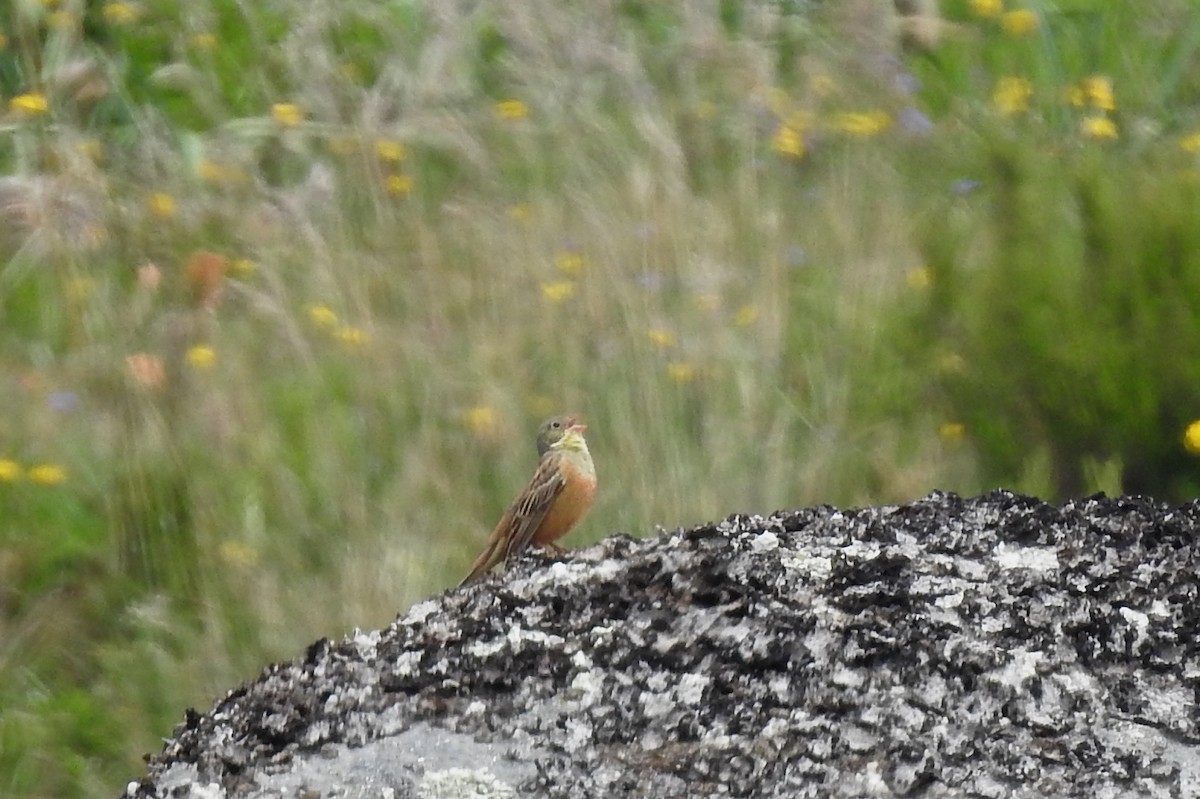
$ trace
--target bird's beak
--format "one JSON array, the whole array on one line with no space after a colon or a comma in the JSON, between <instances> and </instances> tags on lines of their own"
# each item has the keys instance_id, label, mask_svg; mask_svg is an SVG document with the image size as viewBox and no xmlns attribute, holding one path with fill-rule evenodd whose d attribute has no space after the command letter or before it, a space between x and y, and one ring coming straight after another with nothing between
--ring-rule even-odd
<instances>
[{"instance_id":1,"label":"bird's beak","mask_svg":"<svg viewBox=\"0 0 1200 799\"><path fill-rule=\"evenodd\" d=\"M586 425L582 423L580 416L575 415L568 418L568 429L581 433L588 429Z\"/></svg>"}]
</instances>

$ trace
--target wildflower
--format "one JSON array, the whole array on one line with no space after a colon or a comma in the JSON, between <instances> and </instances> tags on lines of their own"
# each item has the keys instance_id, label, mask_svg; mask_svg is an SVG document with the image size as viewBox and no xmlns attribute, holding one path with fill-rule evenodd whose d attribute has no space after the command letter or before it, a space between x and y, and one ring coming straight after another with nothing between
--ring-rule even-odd
<instances>
[{"instance_id":1,"label":"wildflower","mask_svg":"<svg viewBox=\"0 0 1200 799\"><path fill-rule=\"evenodd\" d=\"M992 100L996 108L1004 115L1011 115L1028 111L1030 97L1032 96L1032 87L1029 81L1024 77L1005 76L999 80L993 93Z\"/></svg>"},{"instance_id":2,"label":"wildflower","mask_svg":"<svg viewBox=\"0 0 1200 799\"><path fill-rule=\"evenodd\" d=\"M532 206L527 203L520 203L508 207L508 216L515 222L523 224L528 223L532 217Z\"/></svg>"},{"instance_id":3,"label":"wildflower","mask_svg":"<svg viewBox=\"0 0 1200 799\"><path fill-rule=\"evenodd\" d=\"M401 161L407 156L406 149L402 142L395 140L386 140L382 139L375 142L375 149L379 158L385 162L394 163Z\"/></svg>"},{"instance_id":4,"label":"wildflower","mask_svg":"<svg viewBox=\"0 0 1200 799\"><path fill-rule=\"evenodd\" d=\"M838 115L835 120L835 128L849 135L863 137L869 137L879 134L891 126L893 118L887 113L880 110L868 112L849 112Z\"/></svg>"},{"instance_id":5,"label":"wildflower","mask_svg":"<svg viewBox=\"0 0 1200 799\"><path fill-rule=\"evenodd\" d=\"M201 180L211 183L233 183L239 181L243 176L241 172L235 168L227 166L209 159L201 159L197 165L197 173Z\"/></svg>"},{"instance_id":6,"label":"wildflower","mask_svg":"<svg viewBox=\"0 0 1200 799\"><path fill-rule=\"evenodd\" d=\"M959 374L964 372L966 368L966 362L961 354L954 352L949 352L944 354L938 359L937 366L938 370L944 374Z\"/></svg>"},{"instance_id":7,"label":"wildflower","mask_svg":"<svg viewBox=\"0 0 1200 799\"><path fill-rule=\"evenodd\" d=\"M710 120L717 116L718 108L715 103L709 100L702 100L696 104L694 111L698 119L705 120Z\"/></svg>"},{"instance_id":8,"label":"wildflower","mask_svg":"<svg viewBox=\"0 0 1200 799\"><path fill-rule=\"evenodd\" d=\"M166 381L166 373L162 360L157 356L149 353L139 352L126 357L126 368L132 380L143 388L156 389L164 385Z\"/></svg>"},{"instance_id":9,"label":"wildflower","mask_svg":"<svg viewBox=\"0 0 1200 799\"><path fill-rule=\"evenodd\" d=\"M147 203L150 212L155 216L162 218L168 218L173 217L176 213L177 207L174 198L169 194L162 192L155 192L148 198Z\"/></svg>"},{"instance_id":10,"label":"wildflower","mask_svg":"<svg viewBox=\"0 0 1200 799\"><path fill-rule=\"evenodd\" d=\"M1022 37L1028 35L1036 30L1038 26L1038 20L1036 15L1033 11L1026 9L1018 9L1004 13L1001 19L1002 29L1009 35L1015 37Z\"/></svg>"},{"instance_id":11,"label":"wildflower","mask_svg":"<svg viewBox=\"0 0 1200 799\"><path fill-rule=\"evenodd\" d=\"M973 13L978 17L986 19L991 19L1000 16L1003 11L1003 0L969 0Z\"/></svg>"},{"instance_id":12,"label":"wildflower","mask_svg":"<svg viewBox=\"0 0 1200 799\"><path fill-rule=\"evenodd\" d=\"M18 462L10 459L0 458L0 482L14 482L20 479L22 475L22 469Z\"/></svg>"},{"instance_id":13,"label":"wildflower","mask_svg":"<svg viewBox=\"0 0 1200 799\"><path fill-rule=\"evenodd\" d=\"M906 276L906 281L909 287L915 290L927 289L933 282L932 270L925 266L921 266L909 270Z\"/></svg>"},{"instance_id":14,"label":"wildflower","mask_svg":"<svg viewBox=\"0 0 1200 799\"><path fill-rule=\"evenodd\" d=\"M697 378L697 370L695 366L686 362L675 361L667 364L666 370L668 378L674 382L682 384L691 382Z\"/></svg>"},{"instance_id":15,"label":"wildflower","mask_svg":"<svg viewBox=\"0 0 1200 799\"><path fill-rule=\"evenodd\" d=\"M529 106L524 102L518 99L508 99L496 103L494 109L496 114L500 119L507 120L513 120L522 119L528 117L530 113Z\"/></svg>"},{"instance_id":16,"label":"wildflower","mask_svg":"<svg viewBox=\"0 0 1200 799\"><path fill-rule=\"evenodd\" d=\"M186 268L186 282L191 294L193 306L207 310L214 310L219 303L225 289L225 270L228 259L217 253L202 250L195 252L189 257Z\"/></svg>"},{"instance_id":17,"label":"wildflower","mask_svg":"<svg viewBox=\"0 0 1200 799\"><path fill-rule=\"evenodd\" d=\"M304 112L298 105L291 103L277 103L272 106L272 115L276 123L284 127L295 127L302 123L304 119Z\"/></svg>"},{"instance_id":18,"label":"wildflower","mask_svg":"<svg viewBox=\"0 0 1200 799\"><path fill-rule=\"evenodd\" d=\"M187 350L186 357L189 364L194 368L201 371L211 369L215 364L218 356L212 347L205 345L196 345L191 347Z\"/></svg>"},{"instance_id":19,"label":"wildflower","mask_svg":"<svg viewBox=\"0 0 1200 799\"><path fill-rule=\"evenodd\" d=\"M211 33L198 33L189 38L189 43L196 49L204 52L215 50L217 43L217 37Z\"/></svg>"},{"instance_id":20,"label":"wildflower","mask_svg":"<svg viewBox=\"0 0 1200 799\"><path fill-rule=\"evenodd\" d=\"M574 296L576 289L576 284L572 281L556 281L552 282L543 282L540 287L543 298L552 303L560 303Z\"/></svg>"},{"instance_id":21,"label":"wildflower","mask_svg":"<svg viewBox=\"0 0 1200 799\"><path fill-rule=\"evenodd\" d=\"M4 34L0 32L0 51L7 49L8 43L9 42L8 37Z\"/></svg>"},{"instance_id":22,"label":"wildflower","mask_svg":"<svg viewBox=\"0 0 1200 799\"><path fill-rule=\"evenodd\" d=\"M576 276L582 271L585 264L585 259L581 254L571 251L565 251L558 254L556 258L556 265L561 273L571 276Z\"/></svg>"},{"instance_id":23,"label":"wildflower","mask_svg":"<svg viewBox=\"0 0 1200 799\"><path fill-rule=\"evenodd\" d=\"M316 327L324 329L331 329L337 324L337 316L328 306L322 305L308 305L307 310L310 320Z\"/></svg>"},{"instance_id":24,"label":"wildflower","mask_svg":"<svg viewBox=\"0 0 1200 799\"><path fill-rule=\"evenodd\" d=\"M48 15L46 19L49 27L56 30L66 30L75 27L77 20L76 15L69 11L63 10L56 10Z\"/></svg>"},{"instance_id":25,"label":"wildflower","mask_svg":"<svg viewBox=\"0 0 1200 799\"><path fill-rule=\"evenodd\" d=\"M66 481L67 477L66 470L59 466L51 464L41 464L29 468L26 474L30 481L40 485L51 486L58 485Z\"/></svg>"},{"instance_id":26,"label":"wildflower","mask_svg":"<svg viewBox=\"0 0 1200 799\"><path fill-rule=\"evenodd\" d=\"M9 102L9 107L11 111L26 117L35 117L47 113L49 109L48 101L44 94L36 93L26 93L13 97Z\"/></svg>"},{"instance_id":27,"label":"wildflower","mask_svg":"<svg viewBox=\"0 0 1200 799\"><path fill-rule=\"evenodd\" d=\"M334 333L334 337L340 342L345 345L352 348L362 347L369 342L369 337L367 333L360 328L351 326L341 326Z\"/></svg>"},{"instance_id":28,"label":"wildflower","mask_svg":"<svg viewBox=\"0 0 1200 799\"><path fill-rule=\"evenodd\" d=\"M407 194L411 191L412 185L412 179L408 175L398 174L389 174L385 180L385 188L388 194L394 196L402 196Z\"/></svg>"},{"instance_id":29,"label":"wildflower","mask_svg":"<svg viewBox=\"0 0 1200 799\"><path fill-rule=\"evenodd\" d=\"M1087 138L1099 140L1114 139L1118 138L1118 131L1114 122L1109 117L1096 115L1084 118L1080 124L1080 130L1082 135Z\"/></svg>"},{"instance_id":30,"label":"wildflower","mask_svg":"<svg viewBox=\"0 0 1200 799\"><path fill-rule=\"evenodd\" d=\"M966 432L966 425L960 422L947 422L940 425L938 429L938 435L944 441L950 444L959 444L964 440Z\"/></svg>"},{"instance_id":31,"label":"wildflower","mask_svg":"<svg viewBox=\"0 0 1200 799\"><path fill-rule=\"evenodd\" d=\"M734 324L740 327L746 327L751 325L758 320L759 312L757 307L751 304L747 304L738 309L734 316Z\"/></svg>"},{"instance_id":32,"label":"wildflower","mask_svg":"<svg viewBox=\"0 0 1200 799\"><path fill-rule=\"evenodd\" d=\"M230 264L230 271L238 277L245 278L253 274L257 269L257 265L252 260L241 258L233 260Z\"/></svg>"},{"instance_id":33,"label":"wildflower","mask_svg":"<svg viewBox=\"0 0 1200 799\"><path fill-rule=\"evenodd\" d=\"M1094 108L1106 111L1115 111L1115 95L1111 80L1107 76L1094 75L1085 79L1082 84L1082 91L1088 103Z\"/></svg>"},{"instance_id":34,"label":"wildflower","mask_svg":"<svg viewBox=\"0 0 1200 799\"><path fill-rule=\"evenodd\" d=\"M109 2L104 5L102 11L104 18L108 23L116 25L129 23L135 21L139 15L138 9L130 3L122 2Z\"/></svg>"},{"instance_id":35,"label":"wildflower","mask_svg":"<svg viewBox=\"0 0 1200 799\"><path fill-rule=\"evenodd\" d=\"M94 161L99 161L104 155L104 151L103 146L100 141L94 138L88 138L80 141L76 145L76 151L80 154Z\"/></svg>"},{"instance_id":36,"label":"wildflower","mask_svg":"<svg viewBox=\"0 0 1200 799\"><path fill-rule=\"evenodd\" d=\"M1200 152L1200 131L1196 131L1183 137L1179 140L1179 145L1182 150L1189 153L1195 153Z\"/></svg>"},{"instance_id":37,"label":"wildflower","mask_svg":"<svg viewBox=\"0 0 1200 799\"><path fill-rule=\"evenodd\" d=\"M67 280L65 284L65 293L68 300L76 303L80 303L85 301L94 294L96 286L95 282L92 278L84 276L74 276Z\"/></svg>"},{"instance_id":38,"label":"wildflower","mask_svg":"<svg viewBox=\"0 0 1200 799\"><path fill-rule=\"evenodd\" d=\"M231 539L226 539L218 545L218 554L222 561L231 566L238 568L248 568L257 565L259 561L259 550L245 543Z\"/></svg>"},{"instance_id":39,"label":"wildflower","mask_svg":"<svg viewBox=\"0 0 1200 799\"><path fill-rule=\"evenodd\" d=\"M161 271L155 263L148 262L138 267L136 271L138 286L149 291L153 291L157 289L161 282Z\"/></svg>"},{"instance_id":40,"label":"wildflower","mask_svg":"<svg viewBox=\"0 0 1200 799\"><path fill-rule=\"evenodd\" d=\"M669 349L675 345L675 339L672 333L666 329L658 328L653 328L646 331L646 337L653 345L661 349Z\"/></svg>"},{"instance_id":41,"label":"wildflower","mask_svg":"<svg viewBox=\"0 0 1200 799\"><path fill-rule=\"evenodd\" d=\"M476 438L489 439L496 433L498 418L493 408L485 405L479 405L468 409L463 415L464 424Z\"/></svg>"},{"instance_id":42,"label":"wildflower","mask_svg":"<svg viewBox=\"0 0 1200 799\"><path fill-rule=\"evenodd\" d=\"M1191 454L1196 455L1200 455L1200 419L1189 424L1185 431L1183 442L1186 450Z\"/></svg>"},{"instance_id":43,"label":"wildflower","mask_svg":"<svg viewBox=\"0 0 1200 799\"><path fill-rule=\"evenodd\" d=\"M805 155L805 146L801 134L793 127L786 125L781 125L773 135L771 145L773 150L779 154L799 159Z\"/></svg>"}]
</instances>

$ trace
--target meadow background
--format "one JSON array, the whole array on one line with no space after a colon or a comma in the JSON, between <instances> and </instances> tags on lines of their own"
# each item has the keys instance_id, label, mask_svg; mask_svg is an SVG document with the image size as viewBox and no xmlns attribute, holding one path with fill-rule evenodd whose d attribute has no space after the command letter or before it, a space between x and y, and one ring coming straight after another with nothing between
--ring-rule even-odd
<instances>
[{"instance_id":1,"label":"meadow background","mask_svg":"<svg viewBox=\"0 0 1200 799\"><path fill-rule=\"evenodd\" d=\"M1000 485L1055 499L1101 490L1186 500L1200 481L1200 60L1200 14L1189 0L947 0L943 4L784 0L433 1L15 0L0 11L0 714L0 796L115 796L183 715L316 639L387 624L398 611L455 583L534 465L533 430L546 414L582 411L602 482L596 509L568 544L816 503L845 505L913 500L934 489L973 493Z\"/></svg>"}]
</instances>

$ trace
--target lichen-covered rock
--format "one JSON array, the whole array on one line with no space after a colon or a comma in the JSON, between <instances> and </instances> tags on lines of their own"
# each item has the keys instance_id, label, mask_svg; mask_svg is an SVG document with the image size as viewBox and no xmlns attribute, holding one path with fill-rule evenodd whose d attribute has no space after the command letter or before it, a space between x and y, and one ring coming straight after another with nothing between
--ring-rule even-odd
<instances>
[{"instance_id":1,"label":"lichen-covered rock","mask_svg":"<svg viewBox=\"0 0 1200 799\"><path fill-rule=\"evenodd\" d=\"M503 574L418 604L386 630L313 645L301 661L269 667L257 682L234 691L206 715L189 714L142 781L129 784L129 797L344 795L442 796L661 797L720 795L747 797L915 796L936 797L1200 797L1200 557L1200 504L1169 508L1145 498L1090 498L1057 507L1002 491L975 499L936 494L908 506L843 510L826 507L745 517L640 541L619 536L555 562L530 555Z\"/></svg>"}]
</instances>

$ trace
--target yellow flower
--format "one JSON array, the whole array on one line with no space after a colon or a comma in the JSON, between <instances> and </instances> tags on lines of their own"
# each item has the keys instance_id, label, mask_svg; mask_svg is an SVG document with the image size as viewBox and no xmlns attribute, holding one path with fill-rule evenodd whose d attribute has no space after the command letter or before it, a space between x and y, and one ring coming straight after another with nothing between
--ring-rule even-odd
<instances>
[{"instance_id":1,"label":"yellow flower","mask_svg":"<svg viewBox=\"0 0 1200 799\"><path fill-rule=\"evenodd\" d=\"M523 119L529 116L530 112L529 106L524 102L518 99L508 99L496 103L494 109L496 114L500 119L509 120Z\"/></svg>"},{"instance_id":2,"label":"yellow flower","mask_svg":"<svg viewBox=\"0 0 1200 799\"><path fill-rule=\"evenodd\" d=\"M401 161L406 157L406 149L402 142L395 140L388 140L382 139L375 142L375 149L379 158L385 162L394 163Z\"/></svg>"},{"instance_id":3,"label":"yellow flower","mask_svg":"<svg viewBox=\"0 0 1200 799\"><path fill-rule=\"evenodd\" d=\"M211 33L198 33L189 38L189 42L195 48L202 51L211 51L215 49L217 44L217 37Z\"/></svg>"},{"instance_id":4,"label":"yellow flower","mask_svg":"<svg viewBox=\"0 0 1200 799\"><path fill-rule=\"evenodd\" d=\"M1095 108L1106 111L1115 111L1115 98L1113 86L1111 80L1105 76L1095 75L1084 79L1082 86L1083 92L1089 103Z\"/></svg>"},{"instance_id":5,"label":"yellow flower","mask_svg":"<svg viewBox=\"0 0 1200 799\"><path fill-rule=\"evenodd\" d=\"M1196 455L1200 455L1200 420L1196 420L1189 424L1185 431L1183 438L1183 442L1186 450L1191 454Z\"/></svg>"},{"instance_id":6,"label":"yellow flower","mask_svg":"<svg viewBox=\"0 0 1200 799\"><path fill-rule=\"evenodd\" d=\"M668 364L666 368L667 376L674 382L683 384L691 382L695 380L697 376L697 370L695 366L689 363L676 361Z\"/></svg>"},{"instance_id":7,"label":"yellow flower","mask_svg":"<svg viewBox=\"0 0 1200 799\"><path fill-rule=\"evenodd\" d=\"M106 21L111 24L123 24L132 22L137 19L139 12L137 8L130 3L122 2L109 2L104 5L102 13Z\"/></svg>"},{"instance_id":8,"label":"yellow flower","mask_svg":"<svg viewBox=\"0 0 1200 799\"><path fill-rule=\"evenodd\" d=\"M85 301L94 294L96 286L95 282L92 278L84 276L76 276L69 279L65 285L65 292L68 300L75 302L81 302Z\"/></svg>"},{"instance_id":9,"label":"yellow flower","mask_svg":"<svg viewBox=\"0 0 1200 799\"><path fill-rule=\"evenodd\" d=\"M581 254L571 251L565 251L559 253L556 257L556 265L560 272L569 276L576 276L582 271L585 264L585 259Z\"/></svg>"},{"instance_id":10,"label":"yellow flower","mask_svg":"<svg viewBox=\"0 0 1200 799\"><path fill-rule=\"evenodd\" d=\"M76 144L76 150L82 155L94 161L98 161L103 157L104 153L103 145L96 138L88 138L81 141Z\"/></svg>"},{"instance_id":11,"label":"yellow flower","mask_svg":"<svg viewBox=\"0 0 1200 799\"><path fill-rule=\"evenodd\" d=\"M1182 137L1179 142L1180 148L1186 152L1191 153L1195 153L1200 152L1200 130Z\"/></svg>"},{"instance_id":12,"label":"yellow flower","mask_svg":"<svg viewBox=\"0 0 1200 799\"><path fill-rule=\"evenodd\" d=\"M280 125L286 127L295 127L302 123L304 119L304 112L298 105L291 103L277 103L272 106L272 115L275 121Z\"/></svg>"},{"instance_id":13,"label":"yellow flower","mask_svg":"<svg viewBox=\"0 0 1200 799\"><path fill-rule=\"evenodd\" d=\"M980 18L990 19L1000 16L1003 10L1003 0L971 0L970 3L973 13Z\"/></svg>"},{"instance_id":14,"label":"yellow flower","mask_svg":"<svg viewBox=\"0 0 1200 799\"><path fill-rule=\"evenodd\" d=\"M389 174L385 180L385 188L388 194L395 196L400 196L408 194L411 190L413 181L410 176L402 174Z\"/></svg>"},{"instance_id":15,"label":"yellow flower","mask_svg":"<svg viewBox=\"0 0 1200 799\"><path fill-rule=\"evenodd\" d=\"M58 10L51 13L47 16L47 25L52 28L58 30L66 30L75 27L77 20L76 15L70 11L62 10Z\"/></svg>"},{"instance_id":16,"label":"yellow flower","mask_svg":"<svg viewBox=\"0 0 1200 799\"><path fill-rule=\"evenodd\" d=\"M27 476L30 481L40 485L51 486L58 485L66 481L67 477L67 473L65 469L59 466L51 464L42 464L28 468Z\"/></svg>"},{"instance_id":17,"label":"yellow flower","mask_svg":"<svg viewBox=\"0 0 1200 799\"><path fill-rule=\"evenodd\" d=\"M226 539L218 545L218 556L227 564L236 568L248 568L257 565L259 561L259 550L245 543L231 539Z\"/></svg>"},{"instance_id":18,"label":"yellow flower","mask_svg":"<svg viewBox=\"0 0 1200 799\"><path fill-rule=\"evenodd\" d=\"M938 434L941 439L951 444L959 444L964 440L966 432L966 428L965 424L958 422L947 422L940 425L938 429Z\"/></svg>"},{"instance_id":19,"label":"yellow flower","mask_svg":"<svg viewBox=\"0 0 1200 799\"><path fill-rule=\"evenodd\" d=\"M550 302L555 303L562 302L574 296L576 288L576 284L572 281L555 281L553 282L543 282L540 287L543 298Z\"/></svg>"},{"instance_id":20,"label":"yellow flower","mask_svg":"<svg viewBox=\"0 0 1200 799\"><path fill-rule=\"evenodd\" d=\"M771 146L774 151L780 154L794 158L802 158L806 150L802 135L794 128L787 125L781 125L776 131L772 138Z\"/></svg>"},{"instance_id":21,"label":"yellow flower","mask_svg":"<svg viewBox=\"0 0 1200 799\"><path fill-rule=\"evenodd\" d=\"M735 326L746 327L752 325L758 318L759 313L757 307L751 304L747 304L738 309L734 317Z\"/></svg>"},{"instance_id":22,"label":"yellow flower","mask_svg":"<svg viewBox=\"0 0 1200 799\"><path fill-rule=\"evenodd\" d=\"M194 368L198 370L206 370L210 369L215 365L217 358L216 352L212 347L205 345L195 345L187 350L186 357L189 364Z\"/></svg>"},{"instance_id":23,"label":"yellow flower","mask_svg":"<svg viewBox=\"0 0 1200 799\"><path fill-rule=\"evenodd\" d=\"M197 175L206 182L231 184L245 182L246 176L239 168L229 166L207 159L202 159L197 165Z\"/></svg>"},{"instance_id":24,"label":"yellow flower","mask_svg":"<svg viewBox=\"0 0 1200 799\"><path fill-rule=\"evenodd\" d=\"M236 276L244 278L250 276L257 270L257 266L252 260L241 258L233 260L230 264L230 272Z\"/></svg>"},{"instance_id":25,"label":"yellow flower","mask_svg":"<svg viewBox=\"0 0 1200 799\"><path fill-rule=\"evenodd\" d=\"M9 42L8 37L4 34L0 32L0 50L7 49L8 43Z\"/></svg>"},{"instance_id":26,"label":"yellow flower","mask_svg":"<svg viewBox=\"0 0 1200 799\"><path fill-rule=\"evenodd\" d=\"M0 459L0 482L14 482L20 479L22 475L22 469L18 462L10 459Z\"/></svg>"},{"instance_id":27,"label":"yellow flower","mask_svg":"<svg viewBox=\"0 0 1200 799\"><path fill-rule=\"evenodd\" d=\"M1036 30L1038 26L1038 20L1036 14L1027 8L1004 12L1001 23L1003 29L1009 36L1020 37L1028 35Z\"/></svg>"},{"instance_id":28,"label":"yellow flower","mask_svg":"<svg viewBox=\"0 0 1200 799\"><path fill-rule=\"evenodd\" d=\"M839 114L835 119L834 125L839 130L850 135L864 137L874 136L888 129L892 123L892 117L884 111L877 110L869 112L850 112Z\"/></svg>"},{"instance_id":29,"label":"yellow flower","mask_svg":"<svg viewBox=\"0 0 1200 799\"><path fill-rule=\"evenodd\" d=\"M148 198L147 203L149 209L152 214L161 218L169 218L174 216L177 210L175 199L170 195L162 192L158 192L153 194Z\"/></svg>"},{"instance_id":30,"label":"yellow flower","mask_svg":"<svg viewBox=\"0 0 1200 799\"><path fill-rule=\"evenodd\" d=\"M490 439L496 431L498 420L496 412L490 406L480 405L467 409L463 415L463 422L473 435L477 438Z\"/></svg>"},{"instance_id":31,"label":"yellow flower","mask_svg":"<svg viewBox=\"0 0 1200 799\"><path fill-rule=\"evenodd\" d=\"M360 328L351 326L341 326L334 333L334 337L343 344L349 347L355 348L365 346L369 341L369 337L367 333Z\"/></svg>"},{"instance_id":32,"label":"yellow flower","mask_svg":"<svg viewBox=\"0 0 1200 799\"><path fill-rule=\"evenodd\" d=\"M337 316L328 306L322 305L308 305L307 310L310 320L316 327L324 329L332 329L337 323Z\"/></svg>"},{"instance_id":33,"label":"yellow flower","mask_svg":"<svg viewBox=\"0 0 1200 799\"><path fill-rule=\"evenodd\" d=\"M523 224L528 223L532 217L532 206L526 202L512 205L508 209L508 216L515 222Z\"/></svg>"},{"instance_id":34,"label":"yellow flower","mask_svg":"<svg viewBox=\"0 0 1200 799\"><path fill-rule=\"evenodd\" d=\"M675 338L671 332L665 329L659 328L653 328L646 331L647 339L655 346L661 349L667 349L675 346Z\"/></svg>"},{"instance_id":35,"label":"yellow flower","mask_svg":"<svg viewBox=\"0 0 1200 799\"><path fill-rule=\"evenodd\" d=\"M39 93L28 93L14 96L9 103L10 110L21 115L28 117L39 116L48 112L49 106L47 98Z\"/></svg>"},{"instance_id":36,"label":"yellow flower","mask_svg":"<svg viewBox=\"0 0 1200 799\"><path fill-rule=\"evenodd\" d=\"M949 352L942 355L938 360L937 367L939 371L945 374L959 374L964 372L966 368L966 361L961 354L954 352Z\"/></svg>"},{"instance_id":37,"label":"yellow flower","mask_svg":"<svg viewBox=\"0 0 1200 799\"><path fill-rule=\"evenodd\" d=\"M1005 76L998 81L992 97L993 104L1003 115L1011 115L1027 111L1032 93L1032 87L1029 81L1024 77Z\"/></svg>"},{"instance_id":38,"label":"yellow flower","mask_svg":"<svg viewBox=\"0 0 1200 799\"><path fill-rule=\"evenodd\" d=\"M1080 124L1080 130L1082 135L1087 138L1100 140L1109 139L1117 139L1118 131L1114 122L1106 116L1090 116L1083 119Z\"/></svg>"},{"instance_id":39,"label":"yellow flower","mask_svg":"<svg viewBox=\"0 0 1200 799\"><path fill-rule=\"evenodd\" d=\"M907 283L910 288L918 290L927 288L932 284L933 280L932 272L928 267L920 266L909 270L906 276Z\"/></svg>"}]
</instances>

